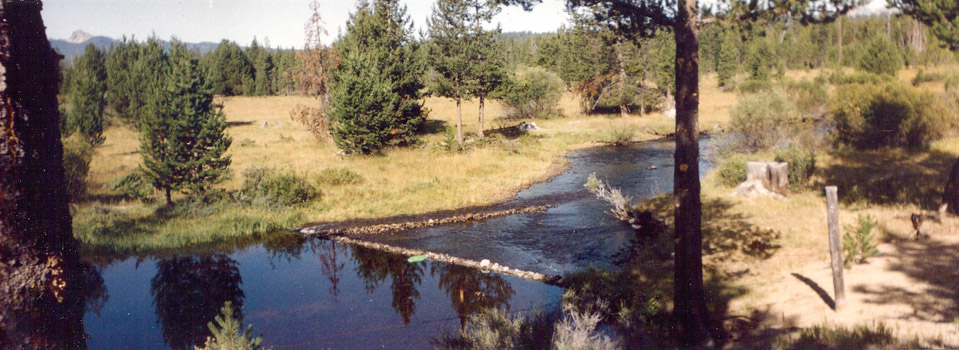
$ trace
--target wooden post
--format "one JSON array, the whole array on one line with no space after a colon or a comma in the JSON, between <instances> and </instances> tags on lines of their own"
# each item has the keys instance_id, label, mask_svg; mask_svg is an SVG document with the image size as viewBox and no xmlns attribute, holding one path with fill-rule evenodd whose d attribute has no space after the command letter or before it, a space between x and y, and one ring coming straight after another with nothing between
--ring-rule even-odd
<instances>
[{"instance_id":1,"label":"wooden post","mask_svg":"<svg viewBox=\"0 0 959 350\"><path fill-rule=\"evenodd\" d=\"M837 186L826 186L828 225L829 241L834 288L834 310L838 311L845 300L843 272L843 263L840 238L838 213Z\"/></svg>"}]
</instances>

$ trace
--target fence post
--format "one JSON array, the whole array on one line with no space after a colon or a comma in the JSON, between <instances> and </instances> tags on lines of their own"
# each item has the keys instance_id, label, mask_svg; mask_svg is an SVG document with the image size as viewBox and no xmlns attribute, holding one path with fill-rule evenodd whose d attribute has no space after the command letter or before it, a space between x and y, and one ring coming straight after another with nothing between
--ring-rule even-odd
<instances>
[{"instance_id":1,"label":"fence post","mask_svg":"<svg viewBox=\"0 0 959 350\"><path fill-rule=\"evenodd\" d=\"M831 266L833 275L834 291L834 310L838 311L844 302L845 298L843 271L842 249L841 245L838 212L837 186L827 186L825 189L827 200L828 230L831 261Z\"/></svg>"}]
</instances>

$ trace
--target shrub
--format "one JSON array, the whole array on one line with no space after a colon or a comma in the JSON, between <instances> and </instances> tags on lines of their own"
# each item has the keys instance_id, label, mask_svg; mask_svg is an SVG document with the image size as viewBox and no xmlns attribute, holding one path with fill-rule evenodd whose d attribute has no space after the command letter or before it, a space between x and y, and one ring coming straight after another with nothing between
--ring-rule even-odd
<instances>
[{"instance_id":1,"label":"shrub","mask_svg":"<svg viewBox=\"0 0 959 350\"><path fill-rule=\"evenodd\" d=\"M892 81L892 76L858 72L851 74L847 74L840 72L836 72L829 75L828 80L829 83L835 85L860 84L879 84Z\"/></svg>"},{"instance_id":2,"label":"shrub","mask_svg":"<svg viewBox=\"0 0 959 350\"><path fill-rule=\"evenodd\" d=\"M130 198L137 199L146 202L151 202L154 189L152 185L145 180L139 171L135 171L127 175L116 178L107 186L110 190L118 192Z\"/></svg>"},{"instance_id":3,"label":"shrub","mask_svg":"<svg viewBox=\"0 0 959 350\"><path fill-rule=\"evenodd\" d=\"M281 172L268 168L252 167L243 172L245 178L243 188L239 193L239 199L268 207L293 206L305 203L320 195L319 191L305 179L291 172Z\"/></svg>"},{"instance_id":4,"label":"shrub","mask_svg":"<svg viewBox=\"0 0 959 350\"><path fill-rule=\"evenodd\" d=\"M753 94L772 89L772 82L768 80L749 79L739 84L738 91L742 94Z\"/></svg>"},{"instance_id":5,"label":"shrub","mask_svg":"<svg viewBox=\"0 0 959 350\"><path fill-rule=\"evenodd\" d=\"M363 176L353 170L346 168L326 168L320 172L320 173L317 177L317 183L334 186L363 183L364 179Z\"/></svg>"},{"instance_id":6,"label":"shrub","mask_svg":"<svg viewBox=\"0 0 959 350\"><path fill-rule=\"evenodd\" d=\"M877 222L870 216L860 214L857 219L859 225L853 226L848 225L844 227L845 232L842 243L843 253L843 264L846 269L851 268L852 261L860 264L865 263L867 258L878 255L878 250L876 246L873 242L874 236L871 231L877 226Z\"/></svg>"},{"instance_id":7,"label":"shrub","mask_svg":"<svg viewBox=\"0 0 959 350\"><path fill-rule=\"evenodd\" d=\"M601 180L599 180L593 172L589 176L584 186L588 191L611 205L610 213L616 218L624 221L628 221L632 203L632 198L627 195L623 195L619 189L608 186Z\"/></svg>"},{"instance_id":8,"label":"shrub","mask_svg":"<svg viewBox=\"0 0 959 350\"><path fill-rule=\"evenodd\" d=\"M599 141L605 144L613 146L626 146L633 142L635 135L635 130L628 127L610 127L605 132L600 135L600 139Z\"/></svg>"},{"instance_id":9,"label":"shrub","mask_svg":"<svg viewBox=\"0 0 959 350\"><path fill-rule=\"evenodd\" d=\"M68 194L73 202L78 199L85 193L87 183L86 178L89 172L89 165L92 160L94 149L92 145L78 136L74 136L63 140L63 164L65 172L65 183Z\"/></svg>"},{"instance_id":10,"label":"shrub","mask_svg":"<svg viewBox=\"0 0 959 350\"><path fill-rule=\"evenodd\" d=\"M777 151L774 159L778 162L785 162L789 163L789 176L790 186L795 189L800 188L805 184L813 174L815 169L815 153L809 150L796 146L793 146Z\"/></svg>"},{"instance_id":11,"label":"shrub","mask_svg":"<svg viewBox=\"0 0 959 350\"><path fill-rule=\"evenodd\" d=\"M503 101L507 108L507 118L548 118L560 116L560 111L556 107L564 89L564 84L558 75L545 69L537 67L530 67L518 71L515 79L508 84L503 95Z\"/></svg>"},{"instance_id":12,"label":"shrub","mask_svg":"<svg viewBox=\"0 0 959 350\"><path fill-rule=\"evenodd\" d=\"M747 156L739 154L732 154L724 159L717 169L716 172L717 181L722 185L730 187L734 187L745 181L747 176L746 165L749 159Z\"/></svg>"},{"instance_id":13,"label":"shrub","mask_svg":"<svg viewBox=\"0 0 959 350\"><path fill-rule=\"evenodd\" d=\"M199 350L255 350L262 349L261 343L262 337L252 337L252 324L243 331L241 321L234 317L234 311L231 301L226 301L221 310L221 316L216 316L214 321L209 322L207 325L213 336L207 338L203 347L195 347Z\"/></svg>"},{"instance_id":14,"label":"shrub","mask_svg":"<svg viewBox=\"0 0 959 350\"><path fill-rule=\"evenodd\" d=\"M912 149L925 149L931 141L940 138L944 111L939 98L928 92L900 83L894 82L880 85L864 84L852 84L841 87L831 101L830 110L836 125L835 143L851 145L859 149L873 149L884 146L905 147Z\"/></svg>"},{"instance_id":15,"label":"shrub","mask_svg":"<svg viewBox=\"0 0 959 350\"><path fill-rule=\"evenodd\" d=\"M902 56L893 43L885 35L876 35L873 39L867 42L860 52L856 66L860 71L876 74L894 76L899 69L905 64Z\"/></svg>"},{"instance_id":16,"label":"shrub","mask_svg":"<svg viewBox=\"0 0 959 350\"><path fill-rule=\"evenodd\" d=\"M805 119L812 119L820 117L825 114L828 101L828 95L826 90L822 84L814 81L789 82L785 85L786 93L795 104L800 115Z\"/></svg>"},{"instance_id":17,"label":"shrub","mask_svg":"<svg viewBox=\"0 0 959 350\"><path fill-rule=\"evenodd\" d=\"M733 138L728 146L734 150L748 152L768 150L784 142L798 119L798 113L795 105L781 88L774 89L754 94L745 95L732 110L730 128L733 134Z\"/></svg>"},{"instance_id":18,"label":"shrub","mask_svg":"<svg viewBox=\"0 0 959 350\"><path fill-rule=\"evenodd\" d=\"M772 47L764 38L759 38L750 42L744 63L746 72L749 74L750 79L757 80L769 80L772 69L775 65L776 57L775 53Z\"/></svg>"}]
</instances>

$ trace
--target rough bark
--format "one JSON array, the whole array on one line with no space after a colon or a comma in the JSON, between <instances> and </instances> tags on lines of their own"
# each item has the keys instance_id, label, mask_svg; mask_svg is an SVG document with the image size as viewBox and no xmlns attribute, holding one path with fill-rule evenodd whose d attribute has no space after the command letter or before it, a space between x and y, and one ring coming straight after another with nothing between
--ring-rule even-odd
<instances>
[{"instance_id":1,"label":"rough bark","mask_svg":"<svg viewBox=\"0 0 959 350\"><path fill-rule=\"evenodd\" d=\"M955 215L959 215L959 159L958 158L951 170L949 178L946 183L942 203L945 212Z\"/></svg>"},{"instance_id":2,"label":"rough bark","mask_svg":"<svg viewBox=\"0 0 959 350\"><path fill-rule=\"evenodd\" d=\"M478 138L485 138L484 130L484 126L485 104L485 98L482 96L480 96L479 99L478 123Z\"/></svg>"},{"instance_id":3,"label":"rough bark","mask_svg":"<svg viewBox=\"0 0 959 350\"><path fill-rule=\"evenodd\" d=\"M676 89L675 93L676 111L676 140L674 181L675 231L676 236L675 255L674 311L679 340L696 346L709 342L708 317L703 280L701 219L702 213L700 194L698 116L699 95L698 82L698 25L696 0L680 0L674 30L676 45Z\"/></svg>"},{"instance_id":4,"label":"rough bark","mask_svg":"<svg viewBox=\"0 0 959 350\"><path fill-rule=\"evenodd\" d=\"M58 126L59 115L57 105L59 56L50 46L40 14L42 4L38 1L0 0L0 349L60 349L85 348L82 325L83 307L80 296L81 270L77 242L73 239L62 162L63 151Z\"/></svg>"}]
</instances>

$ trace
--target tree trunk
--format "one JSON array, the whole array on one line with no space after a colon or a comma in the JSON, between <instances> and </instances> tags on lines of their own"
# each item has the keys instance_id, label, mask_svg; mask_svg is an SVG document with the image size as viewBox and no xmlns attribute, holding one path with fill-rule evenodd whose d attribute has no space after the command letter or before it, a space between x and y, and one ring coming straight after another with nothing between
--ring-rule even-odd
<instances>
[{"instance_id":1,"label":"tree trunk","mask_svg":"<svg viewBox=\"0 0 959 350\"><path fill-rule=\"evenodd\" d=\"M674 285L674 315L678 331L678 339L693 346L709 343L708 318L703 280L700 181L698 164L699 160L698 111L699 98L698 79L698 37L697 0L680 0L674 30L676 45L676 89L675 93L676 109L676 140L674 180L675 231L676 235Z\"/></svg>"},{"instance_id":2,"label":"tree trunk","mask_svg":"<svg viewBox=\"0 0 959 350\"><path fill-rule=\"evenodd\" d=\"M478 123L478 138L485 138L484 129L484 125L485 103L485 97L480 95L479 100Z\"/></svg>"},{"instance_id":3,"label":"tree trunk","mask_svg":"<svg viewBox=\"0 0 959 350\"><path fill-rule=\"evenodd\" d=\"M58 62L61 58L50 46L40 14L42 6L40 1L0 0L0 120L0 349L38 349L85 348L84 333L82 326L83 306L80 294L82 290L78 243L73 239L62 161L63 152L58 125Z\"/></svg>"},{"instance_id":4,"label":"tree trunk","mask_svg":"<svg viewBox=\"0 0 959 350\"><path fill-rule=\"evenodd\" d=\"M463 143L462 124L461 101L462 100L458 99L456 100L457 116L457 129L456 140L461 147Z\"/></svg>"},{"instance_id":5,"label":"tree trunk","mask_svg":"<svg viewBox=\"0 0 959 350\"><path fill-rule=\"evenodd\" d=\"M942 202L945 210L944 211L955 215L959 215L959 159L957 159L953 166L948 180L946 184Z\"/></svg>"},{"instance_id":6,"label":"tree trunk","mask_svg":"<svg viewBox=\"0 0 959 350\"><path fill-rule=\"evenodd\" d=\"M838 67L842 68L843 56L843 15L839 15L837 20L838 26Z\"/></svg>"},{"instance_id":7,"label":"tree trunk","mask_svg":"<svg viewBox=\"0 0 959 350\"><path fill-rule=\"evenodd\" d=\"M620 98L620 109L621 117L625 118L628 117L628 106L627 106L625 90L626 90L627 77L624 58L622 51L622 46L621 39L617 37L615 46L619 70L620 80L619 78Z\"/></svg>"},{"instance_id":8,"label":"tree trunk","mask_svg":"<svg viewBox=\"0 0 959 350\"><path fill-rule=\"evenodd\" d=\"M171 205L172 203L171 196L171 192L170 188L165 188L165 197L167 206Z\"/></svg>"}]
</instances>

